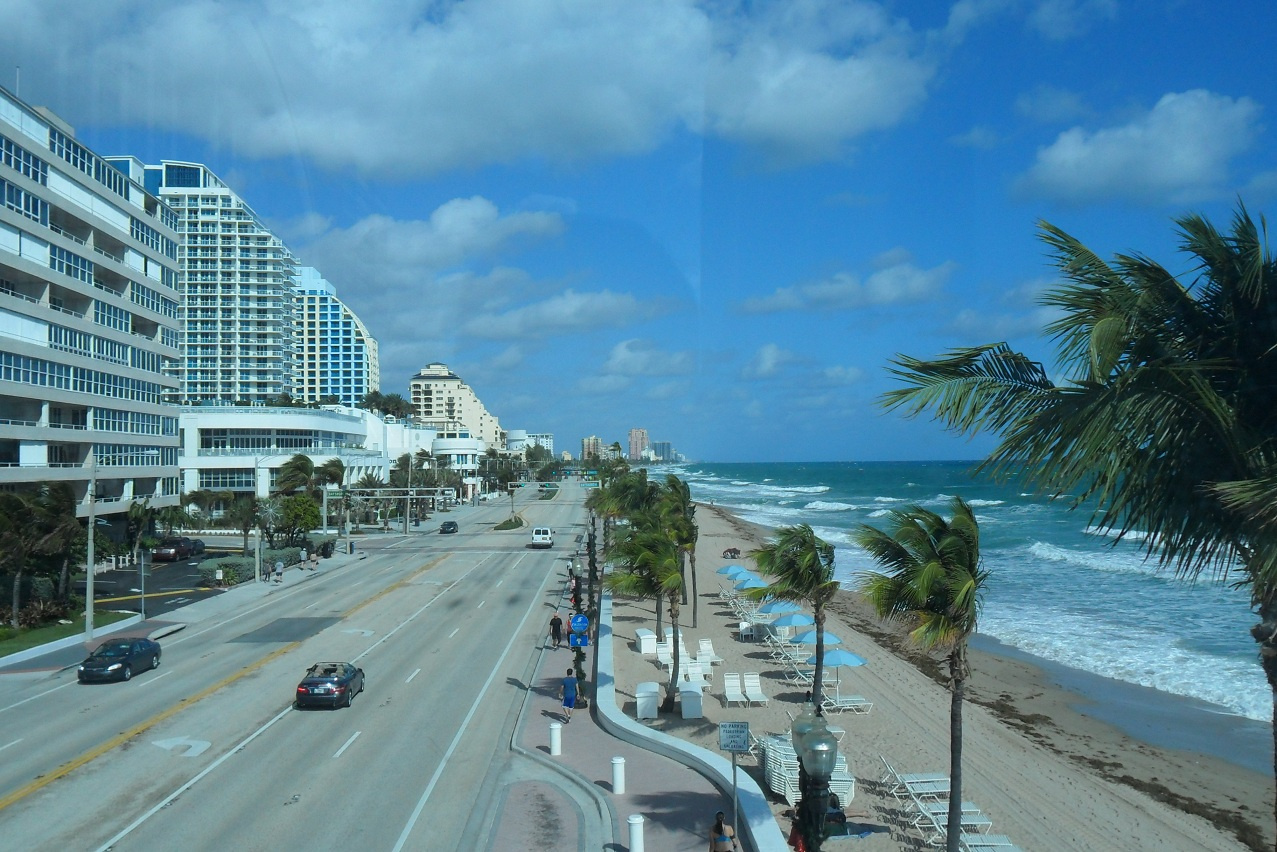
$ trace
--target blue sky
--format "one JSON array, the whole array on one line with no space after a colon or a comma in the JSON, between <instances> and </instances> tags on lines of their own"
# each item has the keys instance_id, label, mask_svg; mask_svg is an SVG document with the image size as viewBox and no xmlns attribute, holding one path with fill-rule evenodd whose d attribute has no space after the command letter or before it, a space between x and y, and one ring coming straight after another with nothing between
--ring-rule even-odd
<instances>
[{"instance_id":1,"label":"blue sky","mask_svg":"<svg viewBox=\"0 0 1277 852\"><path fill-rule=\"evenodd\" d=\"M1104 257L1137 250L1187 274L1171 220L1195 211L1226 227L1239 198L1256 215L1267 213L1277 193L1272 117L1277 79L1267 68L1277 11L1271 3L1090 0L961 0L951 3L514 0L329 2L0 0L0 84L62 115L98 153L206 162L270 222L303 263L318 267L381 341L383 392L407 393L407 379L425 363L443 360L471 384L504 427L554 432L557 448L577 452L586 434L622 442L634 426L698 459L727 461L976 458L990 447L878 409L889 358L1004 340L1051 363L1036 296L1055 280L1035 231L1039 219L1062 227Z\"/></svg>"}]
</instances>

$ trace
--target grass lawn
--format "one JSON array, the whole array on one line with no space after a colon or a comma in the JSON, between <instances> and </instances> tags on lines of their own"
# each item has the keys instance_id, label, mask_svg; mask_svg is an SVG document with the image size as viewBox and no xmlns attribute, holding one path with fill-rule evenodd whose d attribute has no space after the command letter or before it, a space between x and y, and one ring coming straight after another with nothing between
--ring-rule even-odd
<instances>
[{"instance_id":1,"label":"grass lawn","mask_svg":"<svg viewBox=\"0 0 1277 852\"><path fill-rule=\"evenodd\" d=\"M501 522L495 525L493 530L504 530L515 529L523 526L523 519L516 517Z\"/></svg>"},{"instance_id":2,"label":"grass lawn","mask_svg":"<svg viewBox=\"0 0 1277 852\"><path fill-rule=\"evenodd\" d=\"M84 633L84 617L82 613L78 618L72 619L70 624L55 624L33 629L22 629L14 636L0 641L0 657L15 653L53 641ZM97 628L129 618L136 613L95 610L93 625Z\"/></svg>"}]
</instances>

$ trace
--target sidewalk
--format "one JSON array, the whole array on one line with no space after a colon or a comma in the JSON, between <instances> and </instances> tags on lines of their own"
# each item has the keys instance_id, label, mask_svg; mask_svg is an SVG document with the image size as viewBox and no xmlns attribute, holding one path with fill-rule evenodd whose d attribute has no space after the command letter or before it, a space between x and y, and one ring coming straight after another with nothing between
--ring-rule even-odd
<instances>
[{"instance_id":1,"label":"sidewalk","mask_svg":"<svg viewBox=\"0 0 1277 852\"><path fill-rule=\"evenodd\" d=\"M716 811L732 812L730 797L701 774L680 763L613 737L600 726L593 701L588 711L578 709L561 730L562 755L550 756L550 724L562 722L559 686L574 657L566 645L557 651L548 646L540 652L526 705L520 715L513 745L516 751L558 771L566 783L554 786L533 780L515 782L507 789L498 821L487 847L494 852L514 852L531 848L632 849L629 817L641 815L645 849L701 852L707 844L708 832ZM591 838L584 810L596 808L610 815L611 837ZM613 757L623 757L625 791L619 795L612 790ZM571 609L565 597L553 592L564 613ZM611 670L611 660L599 660L597 668Z\"/></svg>"}]
</instances>

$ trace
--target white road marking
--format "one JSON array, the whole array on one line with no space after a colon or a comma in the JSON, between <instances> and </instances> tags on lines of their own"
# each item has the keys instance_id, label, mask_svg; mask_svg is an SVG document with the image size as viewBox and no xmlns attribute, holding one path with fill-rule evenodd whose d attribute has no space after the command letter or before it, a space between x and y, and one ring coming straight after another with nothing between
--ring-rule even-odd
<instances>
[{"instance_id":1,"label":"white road marking","mask_svg":"<svg viewBox=\"0 0 1277 852\"><path fill-rule=\"evenodd\" d=\"M304 607L304 611L312 608L318 605L319 601L316 602L311 604Z\"/></svg>"},{"instance_id":2,"label":"white road marking","mask_svg":"<svg viewBox=\"0 0 1277 852\"><path fill-rule=\"evenodd\" d=\"M482 607L486 602L486 598L485 600L481 600L477 607L475 608L482 608Z\"/></svg>"},{"instance_id":3,"label":"white road marking","mask_svg":"<svg viewBox=\"0 0 1277 852\"><path fill-rule=\"evenodd\" d=\"M459 633L459 628L456 628L451 632L447 638L451 639L455 636L458 631Z\"/></svg>"},{"instance_id":4,"label":"white road marking","mask_svg":"<svg viewBox=\"0 0 1277 852\"><path fill-rule=\"evenodd\" d=\"M355 740L360 735L361 731L356 731L346 742L333 756L334 759L340 757L344 752Z\"/></svg>"},{"instance_id":5,"label":"white road marking","mask_svg":"<svg viewBox=\"0 0 1277 852\"><path fill-rule=\"evenodd\" d=\"M182 736L158 741L152 741L153 744L181 757L195 757L201 754L211 746L211 742Z\"/></svg>"},{"instance_id":6,"label":"white road marking","mask_svg":"<svg viewBox=\"0 0 1277 852\"><path fill-rule=\"evenodd\" d=\"M173 673L171 668L163 673L147 679L139 683L139 686L157 681L163 677Z\"/></svg>"},{"instance_id":7,"label":"white road marking","mask_svg":"<svg viewBox=\"0 0 1277 852\"><path fill-rule=\"evenodd\" d=\"M46 691L22 700L2 708L0 708L0 713L13 709L31 701L35 700L51 693L57 690L73 685L74 682L69 682L57 687L52 688Z\"/></svg>"},{"instance_id":8,"label":"white road marking","mask_svg":"<svg viewBox=\"0 0 1277 852\"><path fill-rule=\"evenodd\" d=\"M410 683L412 679L413 679L420 673L421 669L418 668L406 679L405 684Z\"/></svg>"},{"instance_id":9,"label":"white road marking","mask_svg":"<svg viewBox=\"0 0 1277 852\"><path fill-rule=\"evenodd\" d=\"M135 829L201 780L275 724L293 710L290 705L191 779L183 784L105 843L96 852L107 852Z\"/></svg>"},{"instance_id":10,"label":"white road marking","mask_svg":"<svg viewBox=\"0 0 1277 852\"><path fill-rule=\"evenodd\" d=\"M516 641L520 639L535 606L535 602L527 611L518 628L512 635L501 656L493 667L488 677L440 762L403 830L394 848L394 852L401 852L422 812L429 797L447 765L448 761L458 746L463 735L468 729L470 722L508 656Z\"/></svg>"},{"instance_id":11,"label":"white road marking","mask_svg":"<svg viewBox=\"0 0 1277 852\"><path fill-rule=\"evenodd\" d=\"M503 582L503 580L499 580L496 585L498 588Z\"/></svg>"},{"instance_id":12,"label":"white road marking","mask_svg":"<svg viewBox=\"0 0 1277 852\"><path fill-rule=\"evenodd\" d=\"M3 746L0 746L0 752L22 741L22 737L18 739Z\"/></svg>"}]
</instances>

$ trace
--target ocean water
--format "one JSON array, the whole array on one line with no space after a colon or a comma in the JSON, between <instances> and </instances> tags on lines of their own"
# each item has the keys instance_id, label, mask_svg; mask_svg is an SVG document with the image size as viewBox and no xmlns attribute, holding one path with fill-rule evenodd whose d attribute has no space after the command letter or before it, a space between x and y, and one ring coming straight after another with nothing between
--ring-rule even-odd
<instances>
[{"instance_id":1,"label":"ocean water","mask_svg":"<svg viewBox=\"0 0 1277 852\"><path fill-rule=\"evenodd\" d=\"M980 524L982 557L991 574L978 631L1027 653L1091 673L1209 702L1225 713L1267 722L1272 718L1271 694L1257 660L1256 647L1248 632L1254 621L1247 594L1205 574L1194 583L1178 580L1146 559L1137 541L1117 540L1088 527L1089 512L1025 493L1018 487L971 478L972 462L874 463L692 464L652 470L652 475L674 472L689 483L694 499L723 506L749 521L771 526L806 523L836 548L836 575L845 587L855 588L859 574L876 566L850 535L861 524L886 526L888 511L916 504L944 515L953 495L971 503Z\"/></svg>"}]
</instances>

